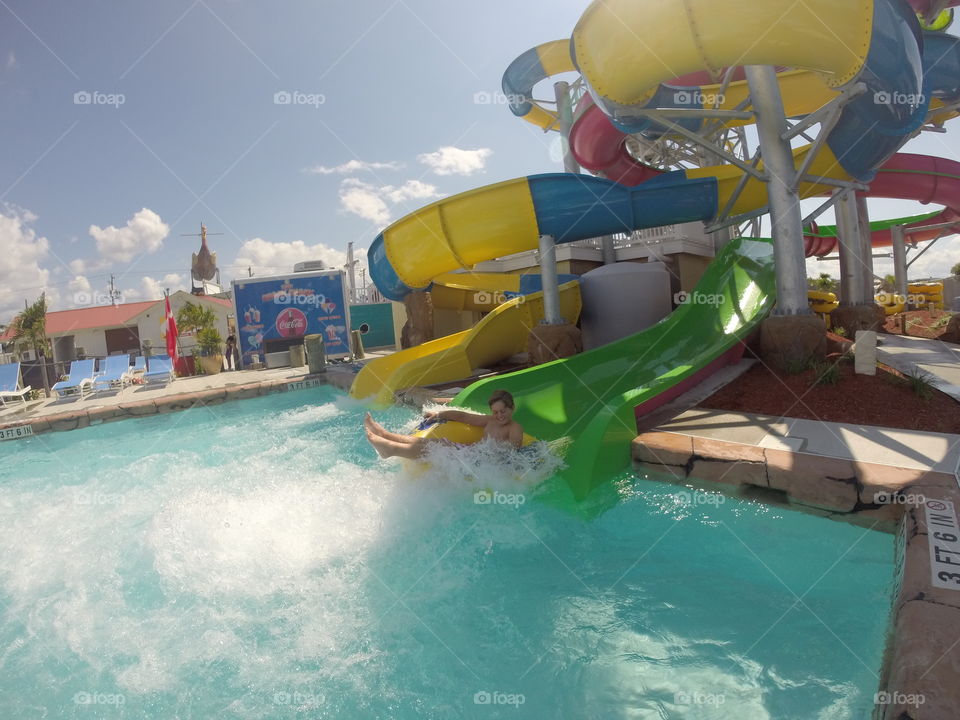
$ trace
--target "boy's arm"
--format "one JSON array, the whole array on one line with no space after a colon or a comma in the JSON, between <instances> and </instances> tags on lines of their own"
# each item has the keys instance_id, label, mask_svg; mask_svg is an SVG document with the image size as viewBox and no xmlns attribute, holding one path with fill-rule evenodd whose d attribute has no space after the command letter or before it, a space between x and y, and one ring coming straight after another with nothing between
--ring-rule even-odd
<instances>
[{"instance_id":1,"label":"boy's arm","mask_svg":"<svg viewBox=\"0 0 960 720\"><path fill-rule=\"evenodd\" d=\"M510 430L509 441L517 449L521 448L523 444L523 436L524 432L522 426L516 423L514 423Z\"/></svg>"}]
</instances>

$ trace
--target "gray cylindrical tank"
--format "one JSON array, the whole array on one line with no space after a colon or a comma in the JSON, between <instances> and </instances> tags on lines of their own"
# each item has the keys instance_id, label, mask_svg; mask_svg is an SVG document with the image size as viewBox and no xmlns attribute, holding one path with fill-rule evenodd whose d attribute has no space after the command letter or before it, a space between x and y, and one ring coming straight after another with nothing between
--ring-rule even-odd
<instances>
[{"instance_id":1,"label":"gray cylindrical tank","mask_svg":"<svg viewBox=\"0 0 960 720\"><path fill-rule=\"evenodd\" d=\"M584 349L587 350L604 345L647 328L668 315L672 310L670 290L670 275L662 262L639 263L621 262L599 267L581 276L581 291L583 306L581 314L581 325Z\"/></svg>"}]
</instances>

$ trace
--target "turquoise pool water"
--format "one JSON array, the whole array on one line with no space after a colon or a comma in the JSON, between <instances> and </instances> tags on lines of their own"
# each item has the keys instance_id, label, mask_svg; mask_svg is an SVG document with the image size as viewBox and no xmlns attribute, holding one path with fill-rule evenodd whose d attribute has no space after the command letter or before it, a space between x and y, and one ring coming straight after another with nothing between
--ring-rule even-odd
<instances>
[{"instance_id":1,"label":"turquoise pool water","mask_svg":"<svg viewBox=\"0 0 960 720\"><path fill-rule=\"evenodd\" d=\"M576 516L545 500L485 455L437 459L431 472L411 480L395 462L380 462L359 433L363 409L327 387L5 443L0 478L0 718L742 718L869 718L881 660L892 571L892 537L854 527L624 474L591 500L591 517ZM410 410L394 409L376 416L397 430L414 419Z\"/></svg>"}]
</instances>

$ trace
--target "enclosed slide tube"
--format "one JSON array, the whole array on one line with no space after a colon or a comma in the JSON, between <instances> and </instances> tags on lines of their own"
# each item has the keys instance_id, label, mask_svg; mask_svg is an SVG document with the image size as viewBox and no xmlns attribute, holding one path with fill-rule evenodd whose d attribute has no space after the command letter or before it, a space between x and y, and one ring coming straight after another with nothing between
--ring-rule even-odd
<instances>
[{"instance_id":1,"label":"enclosed slide tube","mask_svg":"<svg viewBox=\"0 0 960 720\"><path fill-rule=\"evenodd\" d=\"M570 136L570 147L578 162L585 168L604 177L628 185L638 185L663 172L636 161L626 149L628 133L614 125L588 95L581 100ZM931 175L921 179L920 175L932 172L946 179L957 176L960 164L921 156L896 156L879 171L882 176L868 194L886 198L915 200L946 205L946 209L910 229L939 224L959 218L960 195L949 191L933 192L917 187L917 181L929 188ZM555 117L530 101L533 86L550 75L576 69L568 55L564 61L562 51L569 47L571 41L563 40L544 44L525 53L512 63L504 74L503 87L511 101L510 108L517 115L546 129L555 126ZM935 104L945 105L960 99L960 39L942 33L926 32L923 37L924 94ZM711 85L708 73L694 73L673 80L658 91L656 101L658 107L705 107L722 97L719 109L733 109L749 92L738 68L727 90L721 94L719 85ZM780 73L787 115L798 116L817 109L838 94L814 73L801 71ZM835 239L811 233L806 236L807 257L827 254L835 249ZM890 231L885 228L872 236L875 247L891 245ZM912 233L912 240L922 242L936 237L941 230ZM691 130L701 129L701 120L682 122ZM918 13L930 10L924 2L912 3Z\"/></svg>"}]
</instances>

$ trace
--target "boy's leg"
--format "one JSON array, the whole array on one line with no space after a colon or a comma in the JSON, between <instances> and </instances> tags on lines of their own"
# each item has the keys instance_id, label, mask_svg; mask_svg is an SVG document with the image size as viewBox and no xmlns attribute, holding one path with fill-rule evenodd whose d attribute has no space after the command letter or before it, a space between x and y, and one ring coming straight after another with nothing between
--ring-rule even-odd
<instances>
[{"instance_id":1,"label":"boy's leg","mask_svg":"<svg viewBox=\"0 0 960 720\"><path fill-rule=\"evenodd\" d=\"M411 459L417 459L423 454L423 439L419 438L414 438L415 442L411 443L406 443L396 442L376 434L368 428L366 432L368 441L376 450L380 456L386 458L396 456Z\"/></svg>"},{"instance_id":2,"label":"boy's leg","mask_svg":"<svg viewBox=\"0 0 960 720\"><path fill-rule=\"evenodd\" d=\"M369 412L365 415L364 423L366 428L375 434L397 443L412 444L421 439L414 436L405 435L391 432L387 430L381 425L373 419Z\"/></svg>"}]
</instances>

